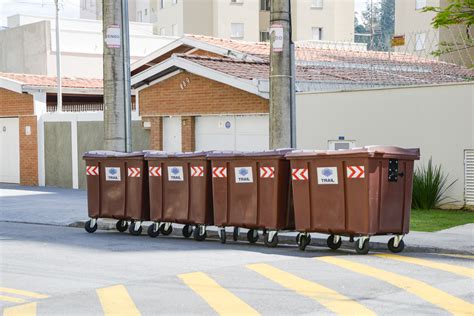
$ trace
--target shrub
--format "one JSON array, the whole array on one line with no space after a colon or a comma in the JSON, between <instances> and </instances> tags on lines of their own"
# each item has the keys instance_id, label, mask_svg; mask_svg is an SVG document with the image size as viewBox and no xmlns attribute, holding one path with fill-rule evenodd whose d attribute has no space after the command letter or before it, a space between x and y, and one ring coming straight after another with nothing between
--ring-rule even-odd
<instances>
[{"instance_id":1,"label":"shrub","mask_svg":"<svg viewBox=\"0 0 474 316\"><path fill-rule=\"evenodd\" d=\"M441 165L433 165L431 157L427 165L428 166L418 166L414 172L413 188L412 208L417 209L426 209L424 210L438 208L451 201L451 198L445 195L446 191L453 186L456 181L448 182L448 175L444 173Z\"/></svg>"}]
</instances>

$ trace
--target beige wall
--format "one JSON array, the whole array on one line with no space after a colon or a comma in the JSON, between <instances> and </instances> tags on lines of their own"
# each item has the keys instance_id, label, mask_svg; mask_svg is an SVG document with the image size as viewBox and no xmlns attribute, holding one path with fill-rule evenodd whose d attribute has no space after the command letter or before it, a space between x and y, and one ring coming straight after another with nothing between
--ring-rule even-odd
<instances>
[{"instance_id":1,"label":"beige wall","mask_svg":"<svg viewBox=\"0 0 474 316\"><path fill-rule=\"evenodd\" d=\"M298 0L293 3L293 32L294 40L312 40L312 27L323 27L323 41L353 41L354 37L354 0L324 0L322 9L311 7L312 0Z\"/></svg>"},{"instance_id":2,"label":"beige wall","mask_svg":"<svg viewBox=\"0 0 474 316\"><path fill-rule=\"evenodd\" d=\"M201 0L197 1L188 1L184 3L184 33L191 34L198 34L202 35L213 36L213 7L212 0Z\"/></svg>"},{"instance_id":3,"label":"beige wall","mask_svg":"<svg viewBox=\"0 0 474 316\"><path fill-rule=\"evenodd\" d=\"M474 149L474 84L459 84L453 85L387 89L328 93L305 93L297 94L297 148L312 149L326 149L328 140L333 140L343 135L347 140L356 140L356 146L374 145L392 145L404 147L421 147L422 163L427 162L431 156L436 164L442 164L451 179L458 179L448 194L460 202L452 206L460 207L464 202L464 149Z\"/></svg>"},{"instance_id":4,"label":"beige wall","mask_svg":"<svg viewBox=\"0 0 474 316\"><path fill-rule=\"evenodd\" d=\"M259 0L244 0L240 3L234 4L227 0L222 1L214 1L213 5L214 17L214 36L224 38L231 38L231 23L244 23L244 36L241 40L252 41L259 41L259 20L260 4Z\"/></svg>"},{"instance_id":5,"label":"beige wall","mask_svg":"<svg viewBox=\"0 0 474 316\"><path fill-rule=\"evenodd\" d=\"M172 36L172 24L177 24L177 32L176 36L182 36L184 27L183 22L183 14L184 0L178 0L177 4L173 5L171 0L164 0L164 8L160 10L159 4L159 0L157 0L156 17L157 20L154 26L154 30L155 34L162 35L164 34L160 34L160 29L164 27L166 32L164 35Z\"/></svg>"}]
</instances>

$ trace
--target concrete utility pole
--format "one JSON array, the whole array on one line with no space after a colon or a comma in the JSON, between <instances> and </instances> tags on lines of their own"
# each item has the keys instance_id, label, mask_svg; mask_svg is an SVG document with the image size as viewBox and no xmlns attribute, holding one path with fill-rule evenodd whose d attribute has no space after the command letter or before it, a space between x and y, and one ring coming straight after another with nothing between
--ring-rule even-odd
<instances>
[{"instance_id":1,"label":"concrete utility pole","mask_svg":"<svg viewBox=\"0 0 474 316\"><path fill-rule=\"evenodd\" d=\"M130 59L129 48L127 0L116 1L114 0L103 0L103 34L104 38L103 61L104 108L104 141L105 149L109 150L124 151L131 152L131 107L130 84Z\"/></svg>"},{"instance_id":2,"label":"concrete utility pole","mask_svg":"<svg viewBox=\"0 0 474 316\"><path fill-rule=\"evenodd\" d=\"M291 53L290 44L291 38L290 34L291 30L290 17L290 0L271 0L270 25L270 45L271 49L270 56L270 149L283 148L288 148L292 146L291 135L291 106L292 94L291 90L292 84L291 67Z\"/></svg>"},{"instance_id":3,"label":"concrete utility pole","mask_svg":"<svg viewBox=\"0 0 474 316\"><path fill-rule=\"evenodd\" d=\"M56 57L57 79L57 107L56 111L58 112L62 112L62 91L61 68L61 62L60 39L60 15L59 0L55 0L56 14Z\"/></svg>"}]
</instances>

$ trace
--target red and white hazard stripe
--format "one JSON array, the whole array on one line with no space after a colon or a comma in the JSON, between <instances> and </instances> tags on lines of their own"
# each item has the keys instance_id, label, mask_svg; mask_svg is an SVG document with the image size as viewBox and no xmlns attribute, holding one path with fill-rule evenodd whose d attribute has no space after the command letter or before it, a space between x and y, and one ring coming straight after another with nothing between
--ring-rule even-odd
<instances>
[{"instance_id":1,"label":"red and white hazard stripe","mask_svg":"<svg viewBox=\"0 0 474 316\"><path fill-rule=\"evenodd\" d=\"M365 178L365 170L364 166L348 166L347 169L347 178L356 179Z\"/></svg>"},{"instance_id":2,"label":"red and white hazard stripe","mask_svg":"<svg viewBox=\"0 0 474 316\"><path fill-rule=\"evenodd\" d=\"M275 174L275 168L273 167L261 167L259 168L260 174L260 178L274 178Z\"/></svg>"},{"instance_id":3,"label":"red and white hazard stripe","mask_svg":"<svg viewBox=\"0 0 474 316\"><path fill-rule=\"evenodd\" d=\"M99 175L99 167L97 166L86 166L86 174L90 176L95 176Z\"/></svg>"},{"instance_id":4,"label":"red and white hazard stripe","mask_svg":"<svg viewBox=\"0 0 474 316\"><path fill-rule=\"evenodd\" d=\"M128 176L131 177L140 177L141 173L140 168L136 167L129 167L128 170Z\"/></svg>"},{"instance_id":5,"label":"red and white hazard stripe","mask_svg":"<svg viewBox=\"0 0 474 316\"><path fill-rule=\"evenodd\" d=\"M159 176L163 175L161 173L161 167L156 167L150 166L149 169L149 176L151 177L155 176Z\"/></svg>"},{"instance_id":6,"label":"red and white hazard stripe","mask_svg":"<svg viewBox=\"0 0 474 316\"><path fill-rule=\"evenodd\" d=\"M306 168L301 168L299 169L292 169L292 179L295 180L308 180L308 169Z\"/></svg>"},{"instance_id":7,"label":"red and white hazard stripe","mask_svg":"<svg viewBox=\"0 0 474 316\"><path fill-rule=\"evenodd\" d=\"M191 171L191 176L194 177L202 177L204 174L204 167L202 166L192 166L190 167Z\"/></svg>"},{"instance_id":8,"label":"red and white hazard stripe","mask_svg":"<svg viewBox=\"0 0 474 316\"><path fill-rule=\"evenodd\" d=\"M212 169L212 173L214 178L223 178L227 177L227 171L226 167L213 167Z\"/></svg>"}]
</instances>

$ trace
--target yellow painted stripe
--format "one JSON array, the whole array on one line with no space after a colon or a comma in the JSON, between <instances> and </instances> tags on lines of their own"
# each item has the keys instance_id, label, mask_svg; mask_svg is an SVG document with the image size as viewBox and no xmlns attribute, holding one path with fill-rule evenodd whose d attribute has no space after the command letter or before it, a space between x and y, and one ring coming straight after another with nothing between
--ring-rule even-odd
<instances>
[{"instance_id":1,"label":"yellow painted stripe","mask_svg":"<svg viewBox=\"0 0 474 316\"><path fill-rule=\"evenodd\" d=\"M0 287L0 292L8 293L13 294L40 299L47 298L50 296L42 294L29 291L14 289L10 288Z\"/></svg>"},{"instance_id":2,"label":"yellow painted stripe","mask_svg":"<svg viewBox=\"0 0 474 316\"><path fill-rule=\"evenodd\" d=\"M390 259L412 264L414 264L434 269L440 270L467 277L474 278L474 269L469 268L460 266L442 263L411 257L397 255L391 254L377 254L376 256L386 259Z\"/></svg>"},{"instance_id":3,"label":"yellow painted stripe","mask_svg":"<svg viewBox=\"0 0 474 316\"><path fill-rule=\"evenodd\" d=\"M439 307L455 315L472 315L474 311L474 305L431 286L423 282L398 274L379 269L363 264L352 262L351 261L334 257L322 257L314 259L341 267L357 273L369 276L386 282L394 286L398 287L411 293L430 303Z\"/></svg>"},{"instance_id":4,"label":"yellow painted stripe","mask_svg":"<svg viewBox=\"0 0 474 316\"><path fill-rule=\"evenodd\" d=\"M22 305L5 308L3 312L3 316L36 316L37 307L37 303L30 303Z\"/></svg>"},{"instance_id":5,"label":"yellow painted stripe","mask_svg":"<svg viewBox=\"0 0 474 316\"><path fill-rule=\"evenodd\" d=\"M201 297L220 315L259 315L259 313L232 293L219 285L219 284L203 272L195 272L192 273L177 275L182 281Z\"/></svg>"},{"instance_id":6,"label":"yellow painted stripe","mask_svg":"<svg viewBox=\"0 0 474 316\"><path fill-rule=\"evenodd\" d=\"M311 298L333 312L340 315L375 315L375 313L361 304L331 289L325 287L314 282L309 281L279 269L267 264L251 264L246 267L283 286L300 294Z\"/></svg>"},{"instance_id":7,"label":"yellow painted stripe","mask_svg":"<svg viewBox=\"0 0 474 316\"><path fill-rule=\"evenodd\" d=\"M0 295L0 301L5 301L15 303L22 303L26 302L26 300L21 298L14 297L8 296Z\"/></svg>"},{"instance_id":8,"label":"yellow painted stripe","mask_svg":"<svg viewBox=\"0 0 474 316\"><path fill-rule=\"evenodd\" d=\"M126 289L123 285L117 285L115 286L98 289L96 291L99 297L105 316L117 315L132 316L137 315L141 315L128 293Z\"/></svg>"}]
</instances>

